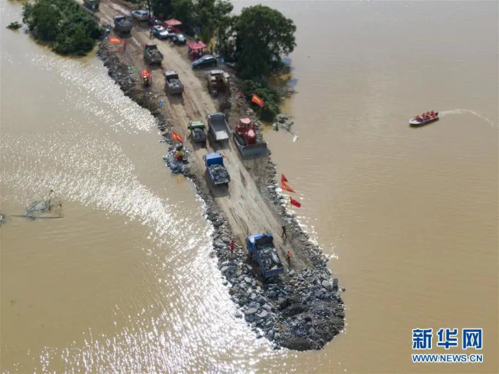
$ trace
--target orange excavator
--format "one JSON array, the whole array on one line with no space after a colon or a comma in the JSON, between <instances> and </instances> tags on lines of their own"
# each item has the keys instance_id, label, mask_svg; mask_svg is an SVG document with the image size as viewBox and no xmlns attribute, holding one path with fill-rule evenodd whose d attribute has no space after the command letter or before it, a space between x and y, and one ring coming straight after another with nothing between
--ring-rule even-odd
<instances>
[{"instance_id":1,"label":"orange excavator","mask_svg":"<svg viewBox=\"0 0 499 374\"><path fill-rule=\"evenodd\" d=\"M152 82L152 77L148 69L144 69L141 74L141 78L143 81L144 87L148 87L151 86Z\"/></svg>"}]
</instances>

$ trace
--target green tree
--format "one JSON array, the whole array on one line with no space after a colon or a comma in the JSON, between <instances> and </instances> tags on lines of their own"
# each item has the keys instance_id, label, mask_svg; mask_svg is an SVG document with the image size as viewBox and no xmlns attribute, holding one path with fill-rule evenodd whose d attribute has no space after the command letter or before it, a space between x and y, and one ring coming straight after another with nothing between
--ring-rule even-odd
<instances>
[{"instance_id":1,"label":"green tree","mask_svg":"<svg viewBox=\"0 0 499 374\"><path fill-rule=\"evenodd\" d=\"M227 16L220 20L218 29L216 33L217 41L217 48L219 53L224 57L227 62L235 62L235 46L236 34L234 28L236 18Z\"/></svg>"},{"instance_id":2,"label":"green tree","mask_svg":"<svg viewBox=\"0 0 499 374\"><path fill-rule=\"evenodd\" d=\"M161 15L162 13L166 20L167 19L173 14L173 0L151 0L152 4L153 12L155 16L159 17L160 13Z\"/></svg>"},{"instance_id":3,"label":"green tree","mask_svg":"<svg viewBox=\"0 0 499 374\"><path fill-rule=\"evenodd\" d=\"M43 41L55 41L56 38L59 32L58 26L61 18L61 15L57 7L47 1L41 1L34 4L27 4L23 10L23 21L28 25L29 29L35 37Z\"/></svg>"},{"instance_id":4,"label":"green tree","mask_svg":"<svg viewBox=\"0 0 499 374\"><path fill-rule=\"evenodd\" d=\"M72 37L75 50L76 53L81 54L85 54L90 51L91 51L94 45L94 41L86 34L82 27L77 27Z\"/></svg>"},{"instance_id":5,"label":"green tree","mask_svg":"<svg viewBox=\"0 0 499 374\"><path fill-rule=\"evenodd\" d=\"M25 4L23 10L23 21L28 25L31 32L35 38L49 42L53 42L52 47L56 53L65 54L69 54L84 55L92 49L94 44L94 39L98 39L103 34L103 29L98 23L96 17L83 10L79 4L72 0L37 0L36 2Z\"/></svg>"},{"instance_id":6,"label":"green tree","mask_svg":"<svg viewBox=\"0 0 499 374\"><path fill-rule=\"evenodd\" d=\"M195 25L195 5L192 0L172 0L172 17L177 19L183 23L183 30L188 34L192 35Z\"/></svg>"},{"instance_id":7,"label":"green tree","mask_svg":"<svg viewBox=\"0 0 499 374\"><path fill-rule=\"evenodd\" d=\"M282 67L282 63L281 56L290 54L296 45L294 34L296 30L296 27L291 19L286 18L277 10L262 5L252 6L253 7L244 8L240 16L236 17L234 25L235 39L235 47L234 56L237 62L237 70L240 77L244 79L252 79L264 76L268 76L272 70Z\"/></svg>"},{"instance_id":8,"label":"green tree","mask_svg":"<svg viewBox=\"0 0 499 374\"><path fill-rule=\"evenodd\" d=\"M209 42L221 25L225 23L233 9L233 5L229 1L223 0L198 0L196 7L196 16L197 25L200 27L204 42Z\"/></svg>"},{"instance_id":9,"label":"green tree","mask_svg":"<svg viewBox=\"0 0 499 374\"><path fill-rule=\"evenodd\" d=\"M280 106L281 98L279 93L268 85L267 81L261 80L246 80L242 82L241 89L247 99L251 99L252 95L255 94L259 96L264 102L264 107L262 108L255 104L251 104L261 119L271 121L280 113Z\"/></svg>"}]
</instances>

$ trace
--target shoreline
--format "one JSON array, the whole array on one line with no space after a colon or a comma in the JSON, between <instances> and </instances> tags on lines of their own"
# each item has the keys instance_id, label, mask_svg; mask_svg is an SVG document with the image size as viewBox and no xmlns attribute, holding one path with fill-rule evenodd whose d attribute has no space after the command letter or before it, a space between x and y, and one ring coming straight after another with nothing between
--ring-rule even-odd
<instances>
[{"instance_id":1,"label":"shoreline","mask_svg":"<svg viewBox=\"0 0 499 374\"><path fill-rule=\"evenodd\" d=\"M285 274L264 283L254 263L248 262L246 249L236 239L235 258L230 260L228 246L233 236L229 220L222 212L204 179L204 169L187 167L179 171L193 182L199 195L206 204L205 217L213 223L214 231L212 236L213 248L210 257L217 257L219 269L226 280L222 282L227 286L232 300L238 307L235 318L244 318L258 338L265 337L273 343L275 348L284 347L299 351L320 349L344 329L344 307L336 279L331 281L331 272L327 265L328 260L322 253L320 247L312 242L309 236L302 228L292 212L287 211L284 197L280 195L276 179L276 169L269 152L268 156L249 161L250 167L243 165L250 174L256 185L261 196L276 218L287 226L288 237L294 248L299 247L300 254L306 257L310 266L289 271L286 266ZM160 107L158 97L142 87L136 73L121 61L119 54L104 40L99 45L97 54L108 70L108 74L120 87L125 95L152 114L165 141L172 148L169 133L171 129L180 130L172 124L166 109ZM249 113L245 103L237 102L231 97L232 110ZM188 148L189 142L187 138L184 145ZM271 232L275 236L281 233Z\"/></svg>"}]
</instances>

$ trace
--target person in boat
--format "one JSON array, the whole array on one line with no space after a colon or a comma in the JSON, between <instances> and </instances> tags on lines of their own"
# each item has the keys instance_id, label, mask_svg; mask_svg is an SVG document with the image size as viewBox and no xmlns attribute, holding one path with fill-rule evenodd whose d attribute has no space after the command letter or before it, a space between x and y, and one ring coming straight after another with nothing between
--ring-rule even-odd
<instances>
[{"instance_id":1,"label":"person in boat","mask_svg":"<svg viewBox=\"0 0 499 374\"><path fill-rule=\"evenodd\" d=\"M433 119L435 116L435 114L433 110L432 110L430 114Z\"/></svg>"},{"instance_id":2,"label":"person in boat","mask_svg":"<svg viewBox=\"0 0 499 374\"><path fill-rule=\"evenodd\" d=\"M430 112L427 112L426 115L427 118L430 118Z\"/></svg>"}]
</instances>

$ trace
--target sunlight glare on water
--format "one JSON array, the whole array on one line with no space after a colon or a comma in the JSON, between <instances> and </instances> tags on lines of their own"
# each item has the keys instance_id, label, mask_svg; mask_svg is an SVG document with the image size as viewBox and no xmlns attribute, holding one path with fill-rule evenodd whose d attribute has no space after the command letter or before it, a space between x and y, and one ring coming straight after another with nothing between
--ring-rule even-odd
<instances>
[{"instance_id":1,"label":"sunlight glare on water","mask_svg":"<svg viewBox=\"0 0 499 374\"><path fill-rule=\"evenodd\" d=\"M176 183L160 159L165 150L164 145L158 143L154 118L124 95L108 76L100 61L82 61L60 58L39 47L22 34L8 34L2 48L2 89L12 94L2 96L1 203L8 214L17 214L34 198L43 198L52 187L63 201L65 214L62 220L40 221L11 220L3 227L2 254L4 292L2 296L2 356L5 373L44 372L157 372L184 373L203 372L250 373L260 360L277 355L286 356L285 352L274 352L265 340L257 341L243 321L234 317L235 307L230 300L215 261L211 258L210 227L202 217L203 206L189 185ZM71 293L72 306L65 311L65 299L56 296ZM61 262L72 257L82 265ZM51 283L51 288L42 288L46 281ZM37 298L31 296L31 290L37 290ZM76 282L83 277L87 283Z\"/></svg>"}]
</instances>

